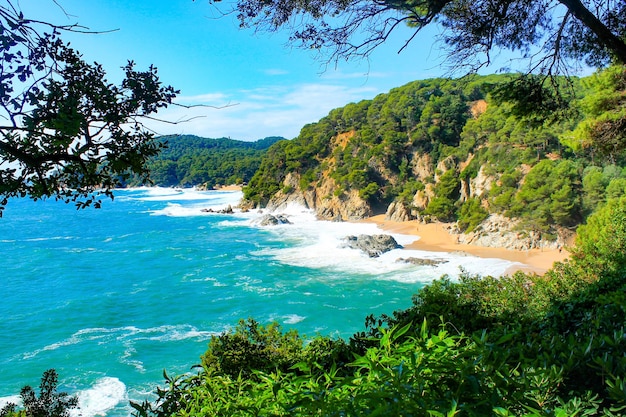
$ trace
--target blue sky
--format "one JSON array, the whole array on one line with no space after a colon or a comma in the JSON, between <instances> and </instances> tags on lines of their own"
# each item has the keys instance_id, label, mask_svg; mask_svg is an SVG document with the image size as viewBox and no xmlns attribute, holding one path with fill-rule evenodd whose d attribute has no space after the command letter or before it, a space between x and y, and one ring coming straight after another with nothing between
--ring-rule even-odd
<instances>
[{"instance_id":1,"label":"blue sky","mask_svg":"<svg viewBox=\"0 0 626 417\"><path fill-rule=\"evenodd\" d=\"M206 137L228 137L241 140L255 140L269 136L296 137L304 124L317 121L331 110L349 103L371 98L390 89L414 80L446 75L447 68L441 65L442 56L435 41L437 27L421 33L403 53L397 53L404 42L412 33L408 28L398 32L394 38L374 52L369 61L341 62L338 67L325 67L313 52L291 47L287 44L288 33L256 34L251 30L240 29L234 16L220 17L215 8L205 0L56 0L65 12L51 0L21 0L21 5L26 15L61 24L78 23L94 31L116 30L109 33L66 36L88 61L101 63L107 71L110 81L117 81L121 74L120 68L130 59L135 60L138 69L146 69L151 63L157 67L162 81L180 90L179 103L191 105L230 106L222 109L204 108L187 109L171 108L159 115L164 119L176 121L197 117L191 121L175 125L153 122L149 126L160 134L194 134Z\"/></svg>"}]
</instances>

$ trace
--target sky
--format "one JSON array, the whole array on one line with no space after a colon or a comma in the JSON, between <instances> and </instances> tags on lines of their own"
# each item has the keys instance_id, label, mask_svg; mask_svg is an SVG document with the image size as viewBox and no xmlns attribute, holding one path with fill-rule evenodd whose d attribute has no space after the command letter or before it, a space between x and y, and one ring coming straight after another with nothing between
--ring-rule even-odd
<instances>
[{"instance_id":1,"label":"sky","mask_svg":"<svg viewBox=\"0 0 626 417\"><path fill-rule=\"evenodd\" d=\"M288 32L256 33L250 29L239 29L235 16L221 16L215 7L206 0L17 0L26 17L37 18L57 24L79 24L99 34L67 34L62 37L82 53L85 60L102 64L112 82L119 82L122 73L120 68L132 59L140 70L154 64L163 83L180 90L177 104L210 106L193 108L171 107L160 113L159 117L173 123L147 122L148 126L158 134L190 134L213 138L228 137L239 140L253 141L270 136L296 137L305 124L316 122L331 110L353 102L369 99L412 81L446 75L448 71L436 40L439 28L432 27L417 36L407 49L397 53L413 32L408 28L403 28L372 54L369 60L356 60L328 66L314 51L300 49L288 44ZM223 10L229 6L221 2Z\"/></svg>"}]
</instances>

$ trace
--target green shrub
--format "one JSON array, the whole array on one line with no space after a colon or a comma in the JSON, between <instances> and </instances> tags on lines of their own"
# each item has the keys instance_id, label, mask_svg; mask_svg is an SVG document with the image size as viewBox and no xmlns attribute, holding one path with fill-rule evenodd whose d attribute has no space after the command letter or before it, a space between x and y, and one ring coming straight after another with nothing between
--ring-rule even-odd
<instances>
[{"instance_id":1,"label":"green shrub","mask_svg":"<svg viewBox=\"0 0 626 417\"><path fill-rule=\"evenodd\" d=\"M488 217L488 212L483 208L479 199L474 197L465 201L461 206L459 212L458 225L460 230L466 233L472 232L478 225Z\"/></svg>"},{"instance_id":2,"label":"green shrub","mask_svg":"<svg viewBox=\"0 0 626 417\"><path fill-rule=\"evenodd\" d=\"M270 372L277 369L286 370L299 361L304 341L294 329L283 333L279 324L274 322L266 326L261 325L253 319L240 320L234 331L225 332L219 336L212 337L209 347L201 359L203 368L235 378L241 375L248 378L252 376L255 371L263 371Z\"/></svg>"}]
</instances>

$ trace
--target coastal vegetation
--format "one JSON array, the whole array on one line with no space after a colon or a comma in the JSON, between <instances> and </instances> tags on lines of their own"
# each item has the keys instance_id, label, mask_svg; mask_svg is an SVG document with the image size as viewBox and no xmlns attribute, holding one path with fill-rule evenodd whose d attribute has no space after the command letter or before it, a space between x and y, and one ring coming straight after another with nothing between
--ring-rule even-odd
<instances>
[{"instance_id":1,"label":"coastal vegetation","mask_svg":"<svg viewBox=\"0 0 626 417\"><path fill-rule=\"evenodd\" d=\"M617 416L626 414L626 328L626 174L624 167L626 104L626 51L624 40L624 3L599 3L596 17L578 1L558 1L567 10L560 20L546 13L557 2L495 2L426 1L334 2L274 3L241 0L237 5L242 26L278 27L295 21L292 14L305 14L316 23L298 27L291 37L309 47L333 46L332 58L356 56L385 40L396 24L407 20L417 31L437 20L450 30L445 39L462 62L475 67L489 61L493 46L516 50L541 43L546 54L536 67L549 75L507 75L416 81L375 98L336 109L320 121L304 127L296 140L277 142L268 149L244 194L249 203L265 206L278 196L297 194L313 202L360 200L360 213L385 209L392 217L402 210L409 219L456 221L463 231L476 230L491 213L521 220L522 229L551 237L564 228L579 228L570 261L557 264L543 276L520 273L501 278L464 275L456 282L444 276L414 295L411 308L365 319L364 329L347 340L320 335L309 337L250 319L212 339L198 366L186 375L165 376L166 386L157 389L155 400L132 404L136 416L254 415L281 416L405 415L410 416ZM0 157L23 168L2 170L0 212L10 196L55 196L83 207L95 203L90 194L97 188L107 194L132 172L144 176L146 162L162 147L141 127L140 119L171 103L178 91L160 84L154 68L139 73L129 62L121 88L106 83L101 66L83 63L79 54L58 39L58 26L43 36L12 7L1 7L3 63L2 103L11 126L2 130ZM56 393L56 373L48 371L42 379L39 398L29 386L22 391L23 411L9 405L0 411L1 416L65 416L76 404L75 398ZM612 61L618 64L585 79L555 77L566 58L600 66ZM198 161L190 157L188 176L170 176L170 163L155 161L154 169L167 181L206 182ZM346 37L365 21L382 24L364 43L352 44ZM30 84L25 93L14 93L13 81ZM354 217L333 207L326 214ZM341 26L333 27L324 18L331 15ZM136 127L130 133L119 126L130 123ZM390 9L400 14L384 19Z\"/></svg>"},{"instance_id":2,"label":"coastal vegetation","mask_svg":"<svg viewBox=\"0 0 626 417\"><path fill-rule=\"evenodd\" d=\"M557 265L543 276L520 273L500 278L463 275L457 283L444 276L413 295L413 307L378 317L368 317L363 331L346 340L325 336L303 337L293 330L283 331L277 323L263 325L251 319L240 321L237 327L213 338L199 365L188 374L174 377L166 376L166 386L158 389L156 401L133 404L137 416L184 416L188 415L349 416L353 415L478 416L620 416L626 412L624 315L626 311L626 196L602 205L581 230L571 260Z\"/></svg>"},{"instance_id":3,"label":"coastal vegetation","mask_svg":"<svg viewBox=\"0 0 626 417\"><path fill-rule=\"evenodd\" d=\"M146 165L150 173L151 183L160 186L172 187L177 186L187 187L192 186L199 186L210 189L217 185L243 184L248 182L259 167L262 157L270 146L285 138L269 137L252 142L235 140L227 138L208 139L190 135L159 137L157 142L161 145L162 149L160 153L149 160ZM126 184L130 186L143 185L141 178L135 177Z\"/></svg>"},{"instance_id":4,"label":"coastal vegetation","mask_svg":"<svg viewBox=\"0 0 626 417\"><path fill-rule=\"evenodd\" d=\"M279 200L288 194L305 199L323 217L333 217L338 211L324 212L326 205L337 199L343 219L358 217L364 211L350 212L350 201L359 200L358 207L368 206L367 215L383 211L392 219L399 210L404 214L399 220L419 219L457 222L461 231L473 231L492 213L520 220L520 228L553 239L564 229L573 229L609 197L618 195L626 179L623 131L617 124L622 123L624 111L623 87L626 77L623 66L617 66L586 78L572 80L567 110L557 114L520 116L517 102L507 100L506 88L511 78L507 75L474 76L466 79L433 79L413 82L372 99L350 104L332 111L318 122L304 127L296 140L278 142L269 149L258 170L244 190L244 197L253 204L262 206L272 202L280 190ZM607 113L599 119L600 107Z\"/></svg>"}]
</instances>

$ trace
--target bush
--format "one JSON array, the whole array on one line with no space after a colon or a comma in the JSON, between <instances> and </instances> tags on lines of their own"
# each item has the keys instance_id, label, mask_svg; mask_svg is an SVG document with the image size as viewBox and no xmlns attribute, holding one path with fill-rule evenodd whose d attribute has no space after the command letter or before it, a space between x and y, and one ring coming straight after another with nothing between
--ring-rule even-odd
<instances>
[{"instance_id":1,"label":"bush","mask_svg":"<svg viewBox=\"0 0 626 417\"><path fill-rule=\"evenodd\" d=\"M488 217L488 212L483 208L479 199L473 197L464 202L461 206L459 212L458 226L460 230L466 233L472 232L478 225Z\"/></svg>"},{"instance_id":2,"label":"bush","mask_svg":"<svg viewBox=\"0 0 626 417\"><path fill-rule=\"evenodd\" d=\"M263 371L270 372L278 369L286 371L294 364L300 362L303 342L297 331L293 330L283 333L279 324L274 322L266 326L261 325L253 319L240 320L234 331L225 332L218 336L211 339L208 350L201 358L203 367L211 372L215 372L236 378L240 375L247 378L251 377L255 371Z\"/></svg>"},{"instance_id":3,"label":"bush","mask_svg":"<svg viewBox=\"0 0 626 417\"><path fill-rule=\"evenodd\" d=\"M78 408L78 398L75 396L70 396L64 392L57 392L58 376L54 368L44 372L41 381L39 389L39 396L37 396L34 390L29 386L23 387L20 394L23 404L23 410L16 411L16 404L8 404L0 410L0 417L16 417L20 416L29 417L70 417L70 410Z\"/></svg>"}]
</instances>

